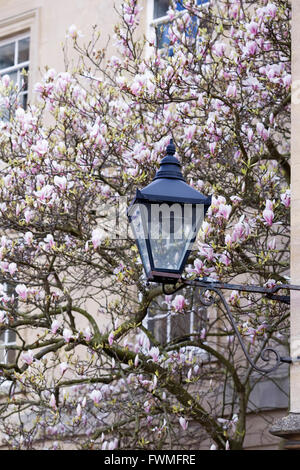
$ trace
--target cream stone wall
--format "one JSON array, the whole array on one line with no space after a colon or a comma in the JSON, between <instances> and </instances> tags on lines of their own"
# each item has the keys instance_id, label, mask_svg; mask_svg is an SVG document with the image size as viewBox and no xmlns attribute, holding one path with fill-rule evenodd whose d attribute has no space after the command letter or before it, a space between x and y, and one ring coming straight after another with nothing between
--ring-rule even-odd
<instances>
[{"instance_id":1,"label":"cream stone wall","mask_svg":"<svg viewBox=\"0 0 300 470\"><path fill-rule=\"evenodd\" d=\"M32 92L33 85L40 80L41 72L47 66L55 68L58 73L65 70L64 60L61 45L65 43L67 30L70 25L75 24L83 34L82 42L88 41L91 34L93 25L97 25L101 33L100 47L106 46L108 39L111 38L107 52L108 56L118 53L114 46L113 29L118 20L118 16L115 10L114 5L118 8L121 2L120 0L0 0L0 41L5 38L21 32L30 30L31 39L30 50L30 70L29 93ZM140 26L141 31L146 31L147 18L144 14ZM68 52L71 59L75 57L70 46ZM147 0L143 0L145 9L147 12Z\"/></svg>"},{"instance_id":2,"label":"cream stone wall","mask_svg":"<svg viewBox=\"0 0 300 470\"><path fill-rule=\"evenodd\" d=\"M299 130L300 116L300 30L299 26L300 22L300 2L297 0L293 0L292 4L293 12L292 39L293 48L292 53L292 75L293 79L292 98L292 130L291 185L292 192L291 213L291 228L292 232L291 241L291 284L300 285L300 134ZM296 291L292 293L291 312L291 356L294 357L300 356L300 292ZM300 362L291 365L290 372L290 391L291 395L290 400L290 412L295 413L300 413Z\"/></svg>"}]
</instances>

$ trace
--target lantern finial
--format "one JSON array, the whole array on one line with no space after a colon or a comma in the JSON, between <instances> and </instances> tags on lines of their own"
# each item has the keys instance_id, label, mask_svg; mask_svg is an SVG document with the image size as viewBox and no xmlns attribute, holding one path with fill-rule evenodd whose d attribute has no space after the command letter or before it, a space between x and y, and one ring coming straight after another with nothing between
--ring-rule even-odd
<instances>
[{"instance_id":1,"label":"lantern finial","mask_svg":"<svg viewBox=\"0 0 300 470\"><path fill-rule=\"evenodd\" d=\"M166 149L167 155L174 155L176 151L176 149L172 138L171 138L169 143Z\"/></svg>"}]
</instances>

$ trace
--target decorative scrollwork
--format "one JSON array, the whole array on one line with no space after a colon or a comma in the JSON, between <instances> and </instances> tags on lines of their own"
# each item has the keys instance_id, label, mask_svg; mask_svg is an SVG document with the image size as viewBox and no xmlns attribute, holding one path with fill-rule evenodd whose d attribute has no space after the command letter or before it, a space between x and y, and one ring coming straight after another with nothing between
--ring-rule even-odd
<instances>
[{"instance_id":1,"label":"decorative scrollwork","mask_svg":"<svg viewBox=\"0 0 300 470\"><path fill-rule=\"evenodd\" d=\"M219 297L225 309L227 318L230 322L245 356L252 368L261 373L267 374L276 370L283 362L290 363L292 362L291 358L284 358L274 349L270 347L263 349L259 355L253 360L250 356L245 345L242 337L230 309L225 297L221 291L220 288L215 286L210 282L194 280L185 282L171 292L167 292L163 285L163 292L166 294L173 294L186 285L190 285L200 288L198 293L200 302L204 307L208 307L217 302ZM257 366L257 361L259 358L266 362L269 362L275 359L275 364L270 367L265 368ZM254 288L254 292L264 293L264 288ZM209 297L205 294L208 292L214 294ZM246 291L252 291L251 287L247 287ZM222 285L221 287L227 288L230 285Z\"/></svg>"}]
</instances>

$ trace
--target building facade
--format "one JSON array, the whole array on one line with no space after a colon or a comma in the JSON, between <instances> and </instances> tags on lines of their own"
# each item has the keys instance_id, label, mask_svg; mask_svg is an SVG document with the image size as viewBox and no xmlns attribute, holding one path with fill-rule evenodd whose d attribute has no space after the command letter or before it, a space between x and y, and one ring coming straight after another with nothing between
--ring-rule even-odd
<instances>
[{"instance_id":1,"label":"building facade","mask_svg":"<svg viewBox=\"0 0 300 470\"><path fill-rule=\"evenodd\" d=\"M107 56L115 53L113 34L113 29L118 18L114 6L114 2L117 8L121 1L105 0L26 0L0 0L0 74L9 74L22 89L22 105L26 106L27 101L34 101L33 86L39 81L46 67L53 68L58 72L66 70L62 48L69 26L75 24L86 38L91 34L92 25L97 25L101 32L101 46L105 46L110 38L108 45ZM292 433L281 433L279 420L272 436L268 431L275 418L284 418L288 413L288 368L279 378L283 392L281 394L272 386L273 380L261 382L252 398L253 410L261 409L260 413L249 410L248 423L249 430L245 444L245 449L278 449L281 445L281 437L286 434L290 437ZM298 206L300 202L300 163L297 157L298 140L300 136L296 128L300 115L300 105L296 102L293 107L293 147L292 170L293 179L292 194L293 203L292 210L292 284L300 284L300 238L299 234L300 226ZM166 12L168 7L168 0L142 0L143 12L142 20L139 27L142 34L148 34L152 31L156 31L158 41L166 42L167 26ZM300 422L296 420L300 414L300 366L296 364L291 366L291 392L290 411L299 425L298 431L300 436ZM300 299L299 294L292 294L292 358L300 354L300 322L296 313ZM294 77L300 76L300 62L294 50ZM294 24L300 16L300 3L294 0ZM299 30L294 30L294 44L298 43ZM70 65L75 57L70 49L69 53ZM28 74L28 78L21 73L24 68ZM12 341L12 339L4 337L2 341Z\"/></svg>"}]
</instances>

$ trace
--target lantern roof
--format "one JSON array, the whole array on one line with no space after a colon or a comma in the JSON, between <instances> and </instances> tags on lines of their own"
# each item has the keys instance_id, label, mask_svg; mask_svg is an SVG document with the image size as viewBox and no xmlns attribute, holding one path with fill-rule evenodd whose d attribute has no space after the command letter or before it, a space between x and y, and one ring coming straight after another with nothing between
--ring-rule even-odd
<instances>
[{"instance_id":1,"label":"lantern roof","mask_svg":"<svg viewBox=\"0 0 300 470\"><path fill-rule=\"evenodd\" d=\"M182 174L181 165L177 158L174 156L175 152L175 147L172 139L166 150L166 155L162 160L159 168L152 182L141 190L137 190L135 202L137 201L162 202L174 202L190 204L203 204L208 208L211 203L211 196L205 196L187 184Z\"/></svg>"}]
</instances>

